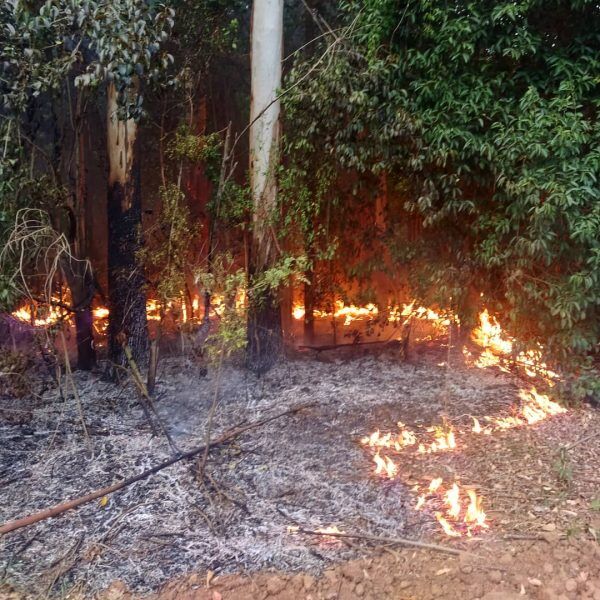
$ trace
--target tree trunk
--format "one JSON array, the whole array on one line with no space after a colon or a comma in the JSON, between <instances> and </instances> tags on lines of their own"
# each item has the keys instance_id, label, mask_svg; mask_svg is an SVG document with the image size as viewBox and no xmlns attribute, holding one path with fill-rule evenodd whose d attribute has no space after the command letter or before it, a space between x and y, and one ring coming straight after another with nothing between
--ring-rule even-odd
<instances>
[{"instance_id":1,"label":"tree trunk","mask_svg":"<svg viewBox=\"0 0 600 600\"><path fill-rule=\"evenodd\" d=\"M96 364L96 353L94 343L92 302L94 294L94 279L90 264L86 261L87 253L86 223L87 193L87 174L85 144L85 123L82 90L77 97L75 118L76 168L76 187L74 207L75 225L75 239L73 245L74 253L78 260L77 262L71 261L66 277L71 291L71 302L76 311L75 316L76 341L77 345L77 368L81 370L91 370Z\"/></svg>"},{"instance_id":2,"label":"tree trunk","mask_svg":"<svg viewBox=\"0 0 600 600\"><path fill-rule=\"evenodd\" d=\"M118 106L116 89L111 83L108 88L107 117L107 144L109 171L107 205L108 227L108 271L109 321L108 325L109 347L109 359L112 363L111 374L116 375L115 366L124 366L126 362L122 345L128 345L137 364L142 365L147 362L148 350L148 339L145 292L144 288L145 280L137 254L141 246L141 231L142 221L140 173L137 124L133 119L119 120L117 114Z\"/></svg>"},{"instance_id":3,"label":"tree trunk","mask_svg":"<svg viewBox=\"0 0 600 600\"><path fill-rule=\"evenodd\" d=\"M276 100L281 81L281 68L283 33L283 0L255 0L253 6L251 44L250 176L253 201L253 235L250 253L250 284L275 262L275 241L272 220L276 208L277 196L276 170L278 159L280 101ZM258 373L268 370L280 356L282 348L282 332L278 290L270 290L260 294L254 292L249 294L248 337L247 355L249 368Z\"/></svg>"}]
</instances>

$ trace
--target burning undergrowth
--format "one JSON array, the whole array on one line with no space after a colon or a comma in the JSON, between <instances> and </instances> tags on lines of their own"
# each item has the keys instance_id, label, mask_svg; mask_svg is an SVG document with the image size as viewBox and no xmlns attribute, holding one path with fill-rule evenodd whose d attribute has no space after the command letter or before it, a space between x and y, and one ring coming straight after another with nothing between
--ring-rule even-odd
<instances>
[{"instance_id":1,"label":"burning undergrowth","mask_svg":"<svg viewBox=\"0 0 600 600\"><path fill-rule=\"evenodd\" d=\"M183 462L100 501L1 538L0 573L19 586L40 589L59 583L85 580L90 590L102 589L118 578L137 591L152 589L178 574L209 569L217 573L270 567L318 572L332 562L355 556L361 551L333 538L315 539L292 533L294 526L416 538L435 534L443 518L454 532L477 535L485 528L489 499L461 478L452 462L465 442L465 435L481 439L487 436L474 433L472 415L480 416L482 429L490 426L482 416L508 414L519 398L519 387L509 375L487 370L439 365L445 350L438 345L422 356L418 364L399 363L367 353L347 361L323 356L321 360L301 359L281 364L263 380L254 380L242 370L230 366L223 375L214 433L246 420L307 401L316 401L316 408L251 432L210 454L206 478L199 477L195 463ZM1 485L0 521L5 521L76 496L152 466L169 455L169 447L162 439L152 438L131 390L111 387L92 376L78 375L77 381L91 440L91 451L87 450L74 400L47 393L24 425L1 425L0 481ZM192 367L176 360L163 362L158 388L158 409L182 451L202 443L215 380L196 378ZM396 473L375 474L365 450L396 465ZM388 428L392 424L399 428L395 435L370 435L377 427Z\"/></svg>"}]
</instances>

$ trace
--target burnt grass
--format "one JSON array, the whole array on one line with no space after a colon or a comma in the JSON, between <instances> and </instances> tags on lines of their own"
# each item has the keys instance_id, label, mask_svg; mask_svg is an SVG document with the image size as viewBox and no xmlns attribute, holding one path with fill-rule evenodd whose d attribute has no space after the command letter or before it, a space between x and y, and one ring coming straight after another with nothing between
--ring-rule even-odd
<instances>
[{"instance_id":1,"label":"burnt grass","mask_svg":"<svg viewBox=\"0 0 600 600\"><path fill-rule=\"evenodd\" d=\"M360 446L360 438L377 428L393 430L399 420L416 429L440 422L442 413L458 426L469 426L470 415L507 414L523 384L510 374L465 367L457 351L448 368L446 350L439 341L417 347L408 361L401 361L393 353L364 349L300 354L282 362L259 380L237 365L226 364L219 376L214 368L202 377L200 367L184 358L166 358L160 363L156 395L157 410L180 450L185 451L205 442L207 417L215 394L219 397L211 432L213 437L235 425L309 402L316 406L257 428L210 452L203 478L198 471L199 460L185 460L107 497L0 538L0 581L26 593L55 592L81 581L89 594L106 588L117 578L137 593L153 590L184 573L210 570L218 574L270 569L318 574L333 563L359 557L366 551L361 545L323 544L287 531L296 524L311 529L335 525L341 530L424 539L438 536L434 520L413 510L415 497L410 489L411 481L442 472L454 474L482 462L482 452L450 457L429 457L397 480L388 481L373 475L371 455ZM37 398L0 399L0 522L11 520L78 496L145 470L172 455L165 437L153 436L132 385L114 386L95 374L74 374L90 436L85 440L74 395L51 388ZM482 481L491 490L498 484L486 465L481 465ZM522 453L513 459L522 463Z\"/></svg>"}]
</instances>

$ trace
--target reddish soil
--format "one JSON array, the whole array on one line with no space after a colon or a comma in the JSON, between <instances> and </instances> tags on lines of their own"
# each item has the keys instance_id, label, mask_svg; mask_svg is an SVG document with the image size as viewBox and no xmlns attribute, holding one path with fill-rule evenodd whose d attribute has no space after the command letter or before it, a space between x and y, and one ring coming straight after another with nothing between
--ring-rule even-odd
<instances>
[{"instance_id":1,"label":"reddish soil","mask_svg":"<svg viewBox=\"0 0 600 600\"><path fill-rule=\"evenodd\" d=\"M146 600L314 600L377 600L381 599L408 600L458 599L513 600L600 600L600 545L576 538L559 540L557 534L547 533L547 541L503 541L479 547L471 554L464 553L457 557L423 551L390 549L376 551L367 558L349 562L328 570L318 579L306 574L262 573L216 577L207 584L207 574L195 574L167 585L158 594L142 597ZM104 600L128 600L141 597L130 595L119 581L99 597Z\"/></svg>"}]
</instances>

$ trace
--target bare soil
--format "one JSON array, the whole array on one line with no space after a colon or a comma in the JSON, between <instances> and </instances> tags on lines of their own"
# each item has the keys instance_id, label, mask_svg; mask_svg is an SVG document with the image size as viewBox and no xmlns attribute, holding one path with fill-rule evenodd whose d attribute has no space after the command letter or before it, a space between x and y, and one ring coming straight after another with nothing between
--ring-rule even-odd
<instances>
[{"instance_id":1,"label":"bare soil","mask_svg":"<svg viewBox=\"0 0 600 600\"><path fill-rule=\"evenodd\" d=\"M470 434L471 416L508 415L526 381L508 373L465 366L458 351L447 366L447 350L438 342L419 345L409 362L401 362L390 351L349 349L298 356L279 365L263 379L255 379L235 365L228 365L220 376L213 368L205 379L199 376L197 366L180 358L163 361L159 378L157 408L182 451L204 442L207 415L217 387L219 402L212 431L215 435L240 422L309 401L318 402L313 409L249 432L231 444L211 452L207 467L210 478L200 478L193 462L182 462L105 499L0 538L0 598L33 597L195 599L293 598L316 599L547 598L600 600L600 554L596 537L600 529L600 414L586 405L536 424L486 436ZM85 441L73 394L48 390L36 399L0 399L0 522L16 518L144 470L171 455L166 440L152 436L131 386L116 388L95 375L75 375L91 440ZM416 429L439 423L445 414L459 433L457 451L427 455L406 454L401 465L401 476L392 481L373 475L372 455L359 444L360 438L378 428L393 430L399 420ZM491 528L472 538L446 539L429 511L416 512L414 486L439 475L476 488L483 497ZM458 557L395 546L383 548L358 540L348 542L289 533L290 524L314 528L336 525L342 531L433 541L462 551Z\"/></svg>"}]
</instances>

